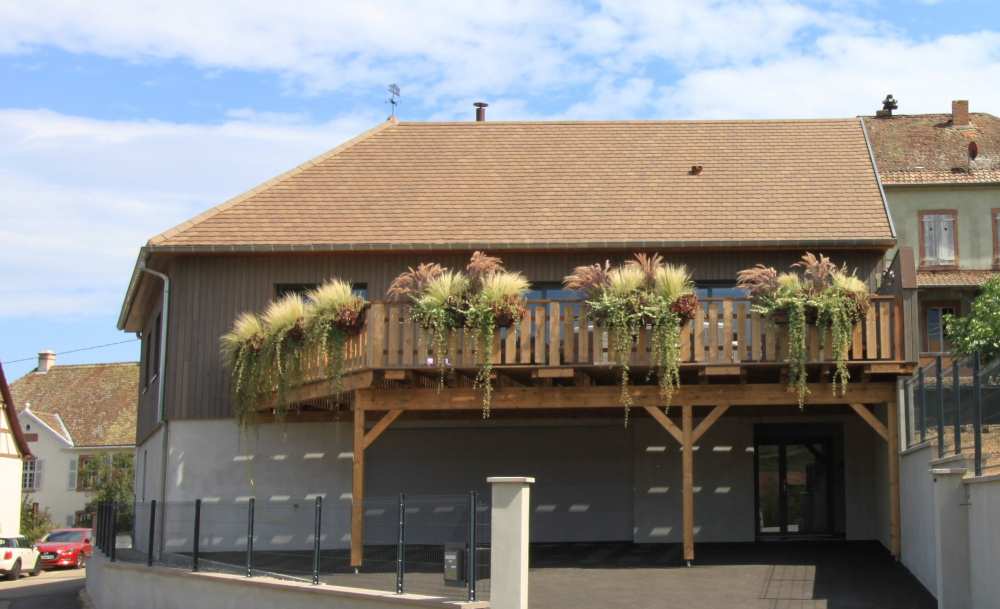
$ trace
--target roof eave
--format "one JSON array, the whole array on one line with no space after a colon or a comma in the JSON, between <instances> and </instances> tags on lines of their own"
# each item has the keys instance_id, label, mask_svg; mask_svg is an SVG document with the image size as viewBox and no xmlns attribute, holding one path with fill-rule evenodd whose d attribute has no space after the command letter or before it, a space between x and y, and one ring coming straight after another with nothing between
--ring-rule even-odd
<instances>
[{"instance_id":1,"label":"roof eave","mask_svg":"<svg viewBox=\"0 0 1000 609\"><path fill-rule=\"evenodd\" d=\"M117 329L125 332L132 306L136 295L142 274L141 269L150 254L148 246L144 246L139 251L120 311L117 323Z\"/></svg>"}]
</instances>

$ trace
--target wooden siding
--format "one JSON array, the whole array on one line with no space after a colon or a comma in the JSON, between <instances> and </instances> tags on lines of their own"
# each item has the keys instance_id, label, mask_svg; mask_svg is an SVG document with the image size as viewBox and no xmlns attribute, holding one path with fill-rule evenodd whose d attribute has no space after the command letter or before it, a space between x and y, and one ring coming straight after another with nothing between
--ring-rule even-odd
<instances>
[{"instance_id":1,"label":"wooden siding","mask_svg":"<svg viewBox=\"0 0 1000 609\"><path fill-rule=\"evenodd\" d=\"M381 299L390 281L400 272L422 261L435 261L460 269L467 262L468 253L406 253L393 254L350 253L340 254L178 256L163 266L171 277L172 287L166 380L167 417L173 419L230 417L227 374L220 361L218 340L239 313L246 311L261 311L273 297L276 283L317 283L334 276L350 281L367 283L371 299ZM734 251L669 253L669 262L686 264L698 282L733 282L738 271L759 262L786 269L802 252L738 250ZM502 252L508 268L523 271L532 281L559 281L575 266L610 259L614 263L628 258L632 253L583 251L538 253ZM873 281L881 271L882 253L877 251L854 251L833 257L838 262L845 261L866 280ZM149 418L140 415L140 438L151 429ZM155 420L155 397L155 393L139 401L151 400Z\"/></svg>"},{"instance_id":2,"label":"wooden siding","mask_svg":"<svg viewBox=\"0 0 1000 609\"><path fill-rule=\"evenodd\" d=\"M145 312L140 347L139 386L137 424L136 445L141 444L157 425L157 410L158 390L161 379L158 378L146 385L147 374L146 367L151 364L146 361L147 351L147 345L152 338L152 334L156 325L155 321L161 310L162 292L158 291L160 295L151 301L151 309ZM168 350L170 346L168 341Z\"/></svg>"}]
</instances>

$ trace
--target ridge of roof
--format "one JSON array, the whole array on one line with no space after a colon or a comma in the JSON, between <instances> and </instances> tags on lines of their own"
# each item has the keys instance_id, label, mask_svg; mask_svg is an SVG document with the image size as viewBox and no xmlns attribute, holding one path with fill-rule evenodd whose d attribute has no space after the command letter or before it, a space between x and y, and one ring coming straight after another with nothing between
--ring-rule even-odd
<instances>
[{"instance_id":1,"label":"ridge of roof","mask_svg":"<svg viewBox=\"0 0 1000 609\"><path fill-rule=\"evenodd\" d=\"M118 366L138 366L140 362L134 361L124 361L122 362L90 363L70 364L59 364L53 365L51 369L84 368L89 367L96 368ZM31 371L31 373L37 372L37 368Z\"/></svg>"},{"instance_id":2,"label":"ridge of roof","mask_svg":"<svg viewBox=\"0 0 1000 609\"><path fill-rule=\"evenodd\" d=\"M211 208L186 221L156 235L149 239L148 244L152 246L162 242L206 220L255 195L265 191L304 171L392 126L399 124L398 119L390 118L382 123L297 166Z\"/></svg>"},{"instance_id":3,"label":"ridge of roof","mask_svg":"<svg viewBox=\"0 0 1000 609\"><path fill-rule=\"evenodd\" d=\"M633 119L611 120L585 120L577 119L555 120L513 120L499 121L495 120L481 121L458 120L454 121L398 121L399 126L457 126L480 127L515 125L642 125L678 125L689 124L693 125L714 124L724 125L729 124L747 125L752 124L790 124L803 123L818 124L841 123L847 122L853 124L857 117L843 117L841 118L792 118L770 119Z\"/></svg>"}]
</instances>

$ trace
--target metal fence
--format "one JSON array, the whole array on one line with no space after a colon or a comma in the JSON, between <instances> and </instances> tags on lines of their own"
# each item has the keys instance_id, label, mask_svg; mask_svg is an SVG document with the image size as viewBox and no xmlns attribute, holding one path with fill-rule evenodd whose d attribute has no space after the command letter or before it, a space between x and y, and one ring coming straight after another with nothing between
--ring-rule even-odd
<instances>
[{"instance_id":1,"label":"metal fence","mask_svg":"<svg viewBox=\"0 0 1000 609\"><path fill-rule=\"evenodd\" d=\"M421 495L368 498L364 503L363 559L361 566L353 567L350 558L350 501L325 502L321 495L298 501L282 496L237 498L228 502L209 498L186 502L138 502L132 505L100 504L95 521L97 548L112 560L170 566L199 571L224 572L250 577L268 576L320 584L332 584L405 593L415 593L461 600L489 599L490 506L475 492L452 495Z\"/></svg>"},{"instance_id":2,"label":"metal fence","mask_svg":"<svg viewBox=\"0 0 1000 609\"><path fill-rule=\"evenodd\" d=\"M914 376L903 382L905 437L907 448L926 442L935 443L939 457L958 454L964 454L972 461L976 477L986 474L1000 473L1000 359L986 363L977 355L971 357L946 359L938 355L930 365L919 368Z\"/></svg>"}]
</instances>

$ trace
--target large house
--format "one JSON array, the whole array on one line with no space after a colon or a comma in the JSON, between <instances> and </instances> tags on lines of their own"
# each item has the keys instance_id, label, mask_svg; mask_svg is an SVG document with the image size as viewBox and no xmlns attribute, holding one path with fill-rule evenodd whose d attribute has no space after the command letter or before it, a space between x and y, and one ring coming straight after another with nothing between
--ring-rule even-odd
<instances>
[{"instance_id":1,"label":"large house","mask_svg":"<svg viewBox=\"0 0 1000 609\"><path fill-rule=\"evenodd\" d=\"M92 515L85 509L94 491L93 468L88 468L87 463L98 458L112 461L112 455L121 454L131 457L135 446L136 402L138 394L138 365L134 363L56 365L54 352L42 350L39 354L37 367L11 384L11 391L19 409L18 418L33 455L24 461L23 488L25 500L40 509L47 509L55 526L90 526Z\"/></svg>"},{"instance_id":2,"label":"large house","mask_svg":"<svg viewBox=\"0 0 1000 609\"><path fill-rule=\"evenodd\" d=\"M966 315L978 288L1000 268L1000 119L990 114L970 112L968 100L955 100L950 114L900 115L888 110L865 119L900 247L912 249L915 255L908 265L916 267L919 308L910 330L919 342L922 362L929 363L936 356L951 351L942 321L945 314Z\"/></svg>"},{"instance_id":3,"label":"large house","mask_svg":"<svg viewBox=\"0 0 1000 609\"><path fill-rule=\"evenodd\" d=\"M363 562L364 497L484 490L487 475L534 475L532 535L535 541L612 541L683 544L684 559L695 560L695 542L787 538L877 540L899 554L897 376L911 373L917 352L905 334L903 295L912 281L882 282L896 239L861 118L826 120L561 122L386 122L337 148L149 240L142 249L121 311L119 328L142 334L141 391L137 427L136 493L138 501L205 501L233 506L253 495L261 506L292 505L323 494L332 508L325 545L351 547L353 564ZM242 311L261 311L278 293L315 286L333 275L350 281L374 302L362 337L366 347L352 356L339 398L327 382L301 387L293 410L282 423L262 412L254 431L242 433L233 417L228 373L219 357L219 339ZM561 279L577 265L628 259L635 252L657 252L691 270L703 304L682 335L682 384L667 412L644 372L649 366L647 336L633 353L633 415L626 428L608 358L606 334L580 318L579 296L561 290ZM457 371L439 391L425 341L400 304L384 303L387 286L398 273L425 260L461 268L473 250L487 250L532 280L536 301L526 322L501 337L494 359L493 415L485 421L469 377L475 362L459 339L449 359ZM854 381L842 397L830 389L831 360L810 337L810 399L804 411L788 390L780 330L753 313L735 283L737 271L761 262L785 270L806 251L825 253L853 269L878 295L852 340L849 364ZM306 548L312 519L305 515L301 536L261 536L258 548L278 543Z\"/></svg>"}]
</instances>

